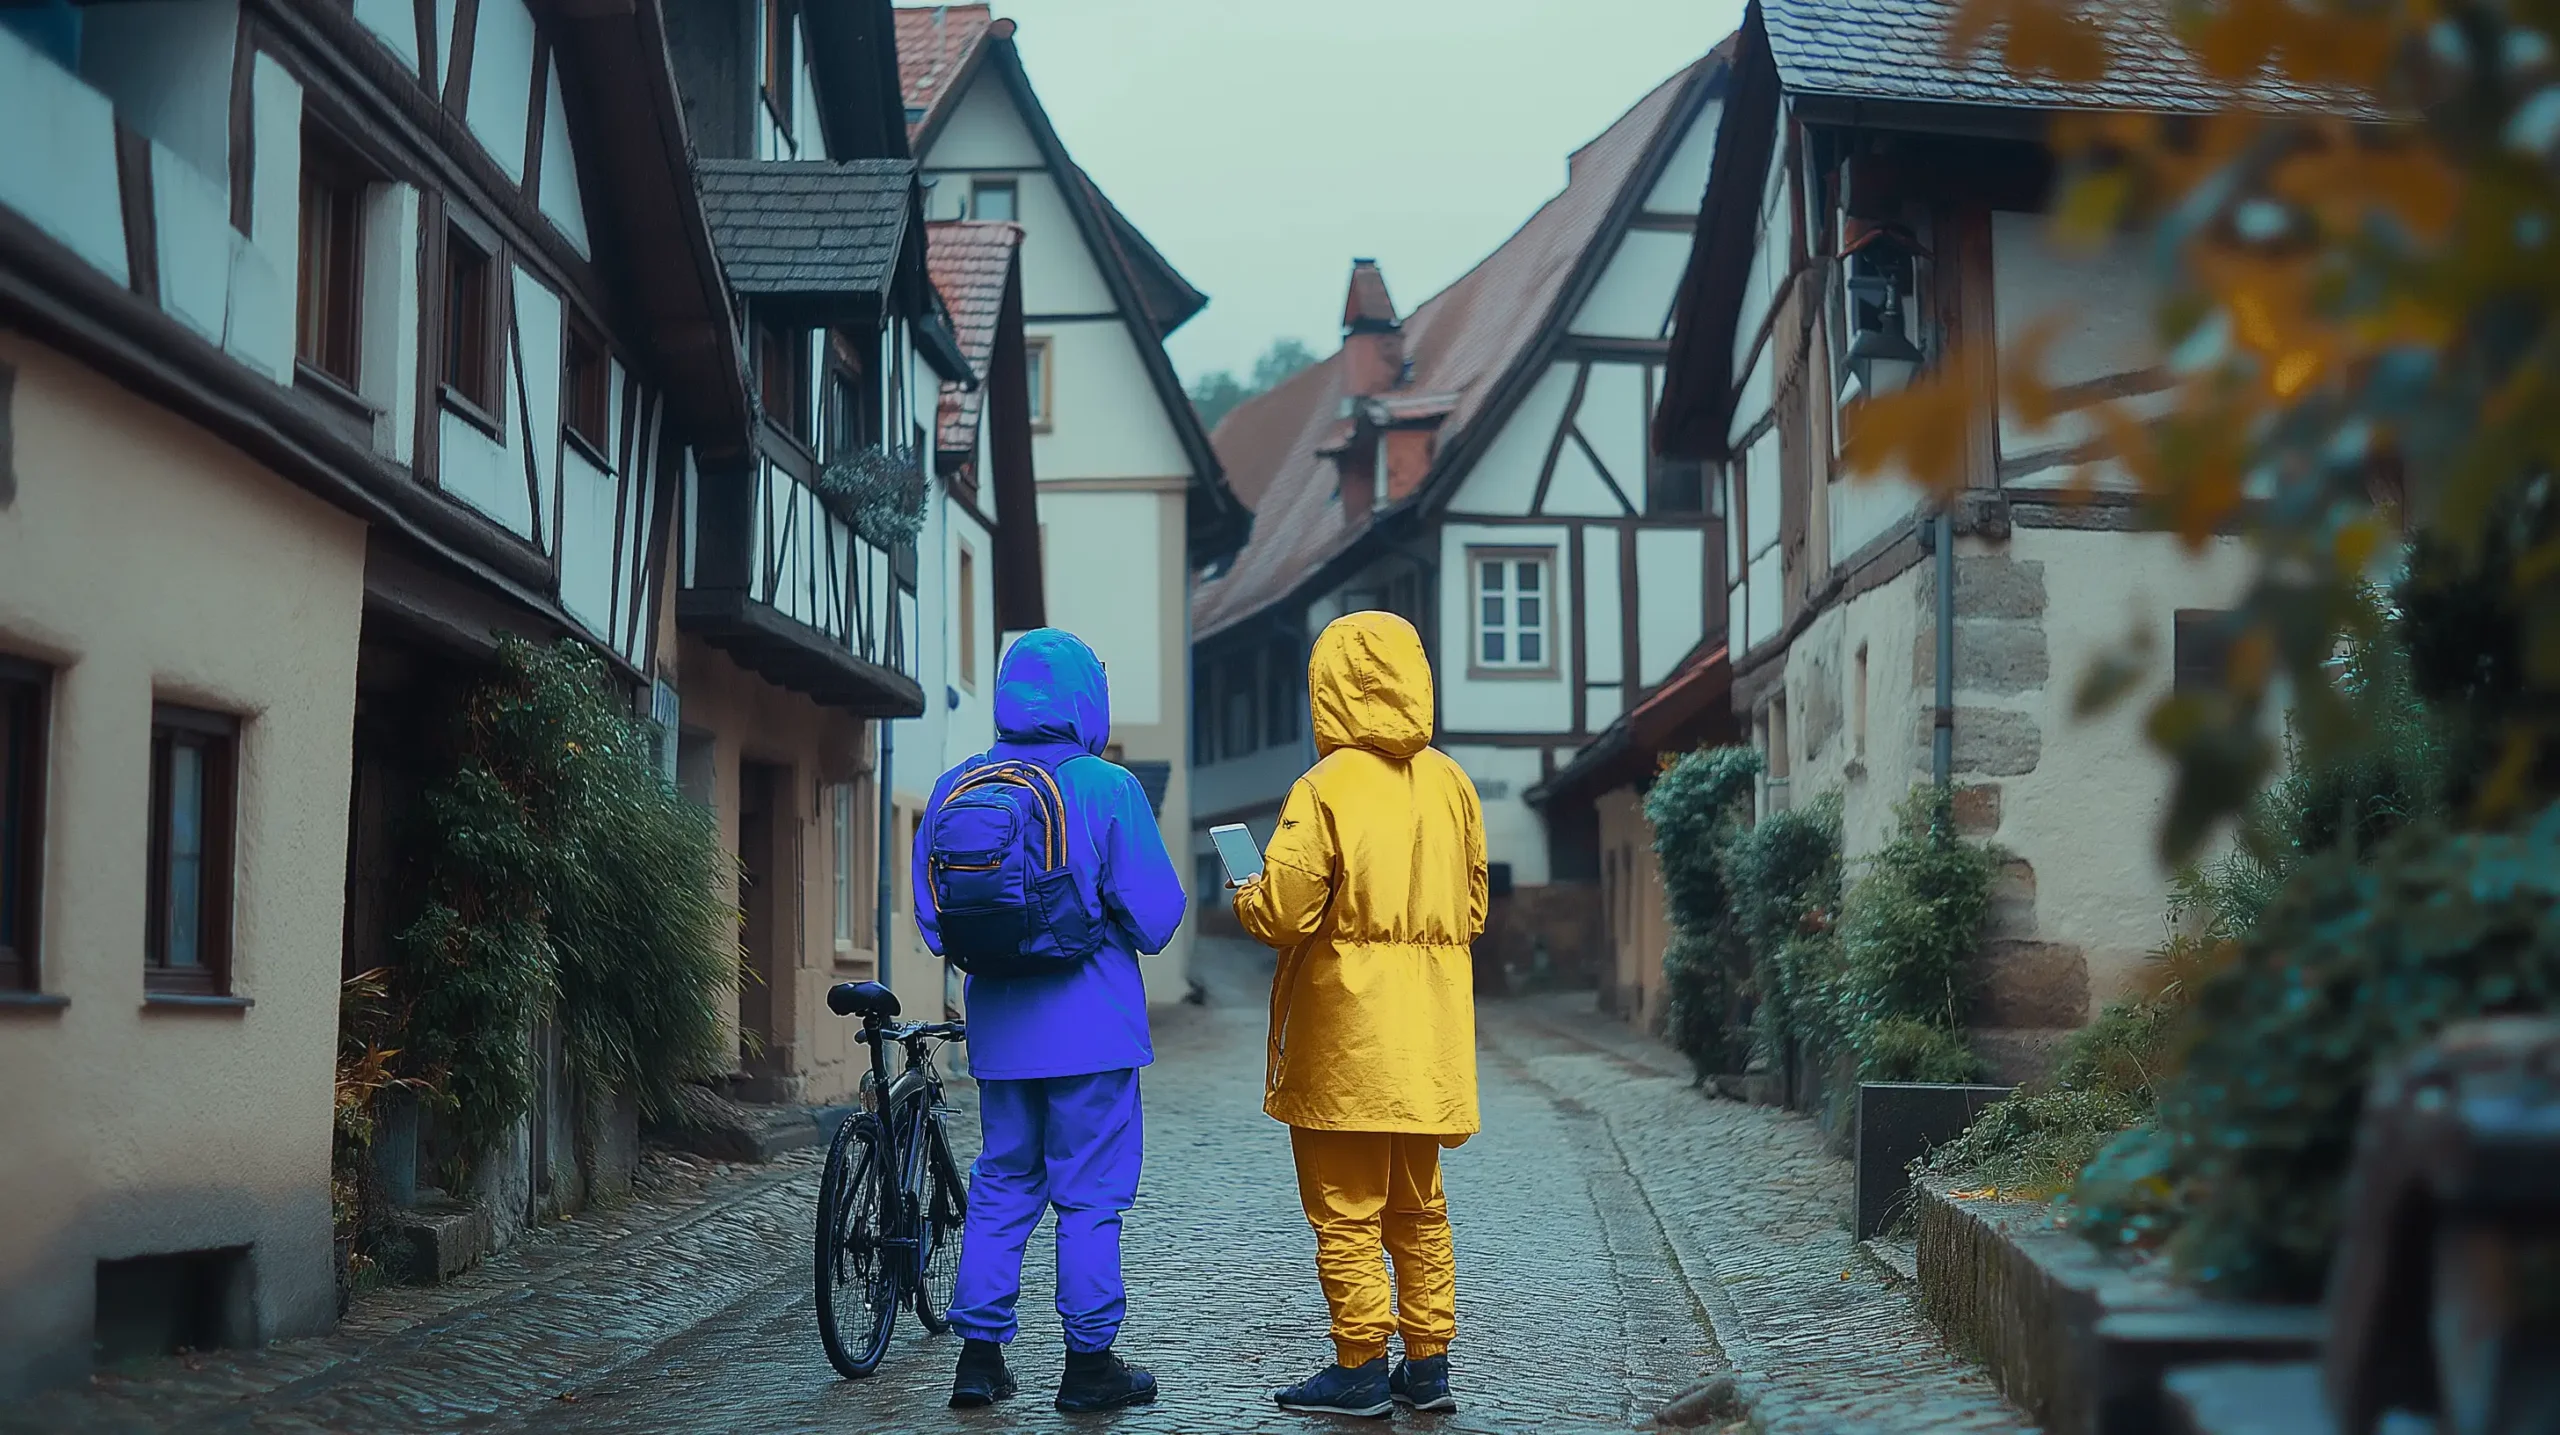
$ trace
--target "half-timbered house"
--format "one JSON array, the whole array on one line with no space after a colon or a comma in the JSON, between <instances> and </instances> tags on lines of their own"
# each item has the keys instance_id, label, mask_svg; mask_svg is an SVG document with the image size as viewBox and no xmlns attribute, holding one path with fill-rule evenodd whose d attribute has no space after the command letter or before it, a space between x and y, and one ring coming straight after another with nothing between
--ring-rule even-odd
<instances>
[{"instance_id":1,"label":"half-timbered house","mask_svg":"<svg viewBox=\"0 0 2560 1435\"><path fill-rule=\"evenodd\" d=\"M1338 352L1224 419L1214 442L1255 524L1246 548L1200 584L1194 603L1194 850L1204 883L1215 873L1205 829L1240 820L1266 840L1287 788L1315 757L1303 717L1305 665L1312 635L1339 613L1372 607L1399 612L1420 626L1435 663L1438 745L1466 767L1483 800L1496 906L1488 953L1504 964L1550 963L1590 979L1600 950L1596 824L1591 806L1539 813L1527 792L1721 637L1723 541L1697 466L1655 462L1644 439L1667 348L1665 331L1721 107L1727 66L1719 53L1681 69L1568 159L1565 187L1499 248L1439 295L1400 315L1375 264L1353 261Z\"/></svg>"},{"instance_id":2,"label":"half-timbered house","mask_svg":"<svg viewBox=\"0 0 2560 1435\"><path fill-rule=\"evenodd\" d=\"M879 974L882 941L894 952L906 927L894 879L881 906L880 732L887 721L943 714L948 684L940 593L919 599L921 538L941 535L953 491L934 469L942 384L976 385L927 270L921 188L906 143L887 0L808 6L793 0L678 0L677 72L693 119L704 202L742 322L757 413L754 450L738 468L687 475L677 604L682 783L714 807L740 861L747 980L739 988L740 1096L766 1102L833 1101L855 1090L865 1058L822 999L835 980Z\"/></svg>"},{"instance_id":3,"label":"half-timbered house","mask_svg":"<svg viewBox=\"0 0 2560 1435\"><path fill-rule=\"evenodd\" d=\"M585 640L641 704L667 651L668 536L687 477L744 462L750 411L731 308L693 185L656 0L597 7L508 0L215 0L0 8L0 1080L16 1095L0 1178L0 1395L84 1375L95 1356L249 1342L321 1328L334 1317L330 1119L341 975L388 961L387 837L435 747L436 723L505 632ZM480 1163L483 1206L499 1230L583 1199L589 1175L560 1098Z\"/></svg>"},{"instance_id":4,"label":"half-timbered house","mask_svg":"<svg viewBox=\"0 0 2560 1435\"><path fill-rule=\"evenodd\" d=\"M1033 90L1007 21L978 5L902 6L897 12L900 73L913 149L928 184L928 218L1017 222L1024 228L1021 256L1028 391L1038 482L1037 544L1043 556L1045 617L1087 640L1109 667L1115 756L1143 780L1177 850L1190 804L1186 617L1192 572L1240 543L1247 516L1226 489L1219 465L1161 344L1206 303L1071 158ZM1171 948L1142 962L1151 1001L1175 1000L1185 993L1190 923ZM920 805L937 771L900 765L900 801Z\"/></svg>"},{"instance_id":5,"label":"half-timbered house","mask_svg":"<svg viewBox=\"0 0 2560 1435\"><path fill-rule=\"evenodd\" d=\"M2192 114L2226 102L2163 34L2127 37L2150 60L2099 86L2010 76L1992 57L1949 58L1944 0L1759 0L1745 12L1731 89L1681 297L1656 435L1660 452L1708 466L1729 518L1722 566L1731 620L1731 704L1766 755L1763 807L1840 793L1851 860L1889 836L1895 803L1918 781L1951 781L1959 824L2005 853L1997 907L1981 962L1975 1045L2007 1077L2031 1072L2055 1040L2123 989L2159 937L2168 884L2153 847L2169 774L2138 725L2149 698L2175 684L2218 681L2215 616L2244 578L2234 540L2193 552L2148 525L2131 491L2071 415L2039 428L2000 408L1999 369L2029 332L2040 333L2048 380L2141 404L2164 388L2149 268L2128 237L2077 250L2050 236L2044 125L2054 112L2114 108ZM1854 482L1836 456L1845 405L1968 353L1964 491L1943 507L1896 475ZM2069 655L2122 651L2141 632L2153 640L2142 682L2109 716L2081 718Z\"/></svg>"}]
</instances>

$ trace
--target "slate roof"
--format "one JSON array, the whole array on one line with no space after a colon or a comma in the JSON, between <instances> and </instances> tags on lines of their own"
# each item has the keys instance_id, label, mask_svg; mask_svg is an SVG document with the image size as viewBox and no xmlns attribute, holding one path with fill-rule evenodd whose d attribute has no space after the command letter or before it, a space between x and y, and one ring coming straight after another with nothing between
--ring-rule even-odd
<instances>
[{"instance_id":1,"label":"slate roof","mask_svg":"<svg viewBox=\"0 0 2560 1435\"><path fill-rule=\"evenodd\" d=\"M2111 56L2109 77L2095 84L2068 84L2045 77L2013 75L2002 63L1996 40L1960 58L1949 57L1944 41L1957 6L1954 0L1761 0L1767 35L1783 81L1789 92L2034 109L2119 109L2152 112L2200 112L2242 106L2281 110L2362 109L2355 102L2266 79L2235 90L2211 79L2172 31L2168 5L2140 0L2104 0L2090 8L2108 34Z\"/></svg>"},{"instance_id":2,"label":"slate roof","mask_svg":"<svg viewBox=\"0 0 2560 1435\"><path fill-rule=\"evenodd\" d=\"M703 202L732 286L747 295L884 294L891 285L907 219L915 165L909 160L800 161L769 162L705 159L699 165Z\"/></svg>"},{"instance_id":3,"label":"slate roof","mask_svg":"<svg viewBox=\"0 0 2560 1435\"><path fill-rule=\"evenodd\" d=\"M950 312L953 331L969 367L983 382L972 386L946 382L941 386L937 424L937 449L972 453L976 450L986 376L993 353L1007 280L1014 267L1024 232L1016 222L953 221L928 223L927 269Z\"/></svg>"},{"instance_id":4,"label":"slate roof","mask_svg":"<svg viewBox=\"0 0 2560 1435\"><path fill-rule=\"evenodd\" d=\"M1504 375L1530 355L1549 326L1563 321L1554 311L1624 191L1640 170L1693 79L1725 60L1721 48L1668 79L1572 156L1567 184L1495 251L1404 319L1403 336L1412 375L1394 394L1378 396L1390 405L1421 398L1416 415L1446 406L1435 449L1445 453L1483 413ZM1233 492L1256 512L1251 537L1222 575L1196 584L1193 605L1194 638L1206 638L1282 599L1361 536L1335 498L1335 469L1323 453L1343 438L1346 357L1340 351L1232 411L1211 435Z\"/></svg>"}]
</instances>

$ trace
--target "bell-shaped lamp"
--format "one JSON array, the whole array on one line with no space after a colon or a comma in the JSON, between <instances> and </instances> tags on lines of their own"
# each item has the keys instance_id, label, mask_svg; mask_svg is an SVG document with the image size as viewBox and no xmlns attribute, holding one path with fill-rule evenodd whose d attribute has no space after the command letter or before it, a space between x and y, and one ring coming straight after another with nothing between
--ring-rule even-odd
<instances>
[{"instance_id":1,"label":"bell-shaped lamp","mask_svg":"<svg viewBox=\"0 0 2560 1435\"><path fill-rule=\"evenodd\" d=\"M1846 363L1865 394L1878 396L1897 392L1906 387L1922 364L1924 355L1904 333L1898 288L1887 287L1878 328L1858 330L1847 352Z\"/></svg>"}]
</instances>

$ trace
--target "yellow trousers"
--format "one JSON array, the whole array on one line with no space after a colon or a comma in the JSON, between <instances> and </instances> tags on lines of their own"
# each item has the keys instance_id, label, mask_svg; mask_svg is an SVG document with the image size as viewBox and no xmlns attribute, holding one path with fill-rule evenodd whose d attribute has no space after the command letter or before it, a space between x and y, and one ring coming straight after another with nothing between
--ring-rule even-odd
<instances>
[{"instance_id":1,"label":"yellow trousers","mask_svg":"<svg viewBox=\"0 0 2560 1435\"><path fill-rule=\"evenodd\" d=\"M1455 1333L1454 1258L1439 1161L1440 1141L1430 1134L1337 1131L1290 1128L1301 1202L1316 1235L1318 1275L1331 1311L1331 1332L1340 1365L1354 1368L1384 1355L1390 1335L1402 1332L1404 1356L1414 1359L1445 1353ZM1391 1287L1381 1250L1394 1265Z\"/></svg>"}]
</instances>

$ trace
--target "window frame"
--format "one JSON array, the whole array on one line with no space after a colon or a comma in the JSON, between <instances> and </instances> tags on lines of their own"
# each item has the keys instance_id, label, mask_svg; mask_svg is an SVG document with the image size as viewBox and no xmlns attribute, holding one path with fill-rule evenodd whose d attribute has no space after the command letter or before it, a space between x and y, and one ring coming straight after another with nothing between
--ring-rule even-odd
<instances>
[{"instance_id":1,"label":"window frame","mask_svg":"<svg viewBox=\"0 0 2560 1435\"><path fill-rule=\"evenodd\" d=\"M2228 692L2230 654L2236 635L2233 629L2233 611L2225 609L2185 608L2172 610L2171 687L2173 696L2203 696Z\"/></svg>"},{"instance_id":2,"label":"window frame","mask_svg":"<svg viewBox=\"0 0 2560 1435\"><path fill-rule=\"evenodd\" d=\"M564 337L561 414L563 435L608 473L613 472L611 422L614 361L610 347L594 327L573 313L564 326Z\"/></svg>"},{"instance_id":3,"label":"window frame","mask_svg":"<svg viewBox=\"0 0 2560 1435\"><path fill-rule=\"evenodd\" d=\"M295 357L297 368L329 383L346 399L360 395L362 374L364 267L368 192L376 177L320 124L306 119L302 140L296 277ZM332 225L320 241L334 262L324 280L314 284L315 224L326 218ZM315 299L335 311L314 316Z\"/></svg>"},{"instance_id":4,"label":"window frame","mask_svg":"<svg viewBox=\"0 0 2560 1435\"><path fill-rule=\"evenodd\" d=\"M0 726L0 865L0 883L15 883L16 911L0 906L0 992L40 991L45 828L52 673L46 666L0 653ZM5 739L12 734L23 740L14 755Z\"/></svg>"},{"instance_id":5,"label":"window frame","mask_svg":"<svg viewBox=\"0 0 2560 1435\"><path fill-rule=\"evenodd\" d=\"M759 79L759 96L782 137L796 142L793 117L796 110L797 9L791 0L763 0L762 73Z\"/></svg>"},{"instance_id":6,"label":"window frame","mask_svg":"<svg viewBox=\"0 0 2560 1435\"><path fill-rule=\"evenodd\" d=\"M232 992L233 920L236 903L236 835L240 721L231 715L171 703L155 702L152 713L146 889L145 984L147 994L194 996L228 995ZM198 887L197 962L179 967L168 962L171 770L177 748L183 745L203 753L201 878Z\"/></svg>"},{"instance_id":7,"label":"window frame","mask_svg":"<svg viewBox=\"0 0 2560 1435\"><path fill-rule=\"evenodd\" d=\"M1298 744L1302 733L1300 688L1303 681L1302 668L1296 656L1296 645L1281 638L1266 645L1263 654L1262 724L1266 748Z\"/></svg>"},{"instance_id":8,"label":"window frame","mask_svg":"<svg viewBox=\"0 0 2560 1435\"><path fill-rule=\"evenodd\" d=\"M968 218L973 221L988 221L989 217L981 211L980 197L983 194L1001 193L1007 196L1007 208L1011 211L993 222L1020 222L1020 184L1017 178L1008 176L999 178L972 178L968 199Z\"/></svg>"},{"instance_id":9,"label":"window frame","mask_svg":"<svg viewBox=\"0 0 2560 1435\"><path fill-rule=\"evenodd\" d=\"M854 947L858 916L853 874L855 854L854 834L858 819L855 804L855 783L843 782L832 785L830 801L830 830L833 942L839 950Z\"/></svg>"},{"instance_id":10,"label":"window frame","mask_svg":"<svg viewBox=\"0 0 2560 1435\"><path fill-rule=\"evenodd\" d=\"M1554 678L1559 672L1556 574L1559 569L1559 548L1539 545L1486 545L1466 548L1469 615L1468 671L1471 677L1501 680ZM1484 566L1489 563L1502 563L1506 569L1506 584L1500 597L1513 605L1502 631L1514 641L1505 646L1516 652L1516 636L1524 630L1517 618L1517 604L1521 591L1517 586L1518 565L1535 563L1540 571L1538 636L1541 648L1540 659L1530 664L1510 658L1488 661L1484 652L1486 636Z\"/></svg>"},{"instance_id":11,"label":"window frame","mask_svg":"<svg viewBox=\"0 0 2560 1435\"><path fill-rule=\"evenodd\" d=\"M1053 349L1051 335L1025 336L1024 345L1030 427L1035 434L1051 432L1054 424L1053 387Z\"/></svg>"},{"instance_id":12,"label":"window frame","mask_svg":"<svg viewBox=\"0 0 2560 1435\"><path fill-rule=\"evenodd\" d=\"M484 239L448 216L439 292L442 302L442 328L437 375L442 404L504 441L505 369L504 247ZM466 272L475 273L481 287L474 303L465 303L460 281ZM472 325L457 325L457 316L468 316Z\"/></svg>"},{"instance_id":13,"label":"window frame","mask_svg":"<svg viewBox=\"0 0 2560 1435\"><path fill-rule=\"evenodd\" d=\"M977 690L977 638L976 561L974 551L964 542L958 542L956 546L954 609L957 617L956 653L960 687L974 694Z\"/></svg>"},{"instance_id":14,"label":"window frame","mask_svg":"<svg viewBox=\"0 0 2560 1435\"><path fill-rule=\"evenodd\" d=\"M773 325L760 319L753 324L756 398L767 423L814 452L816 446L809 431L808 396L810 385L810 331ZM781 358L790 405L787 411L777 414L773 402L776 358Z\"/></svg>"}]
</instances>

